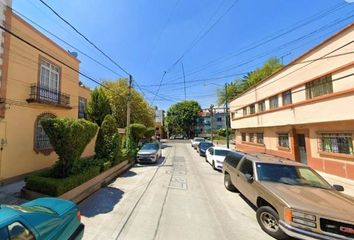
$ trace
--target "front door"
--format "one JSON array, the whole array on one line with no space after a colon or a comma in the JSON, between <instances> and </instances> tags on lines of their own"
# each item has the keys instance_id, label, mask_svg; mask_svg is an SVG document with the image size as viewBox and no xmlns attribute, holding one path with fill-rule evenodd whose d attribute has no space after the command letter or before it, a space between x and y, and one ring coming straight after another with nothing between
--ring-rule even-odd
<instances>
[{"instance_id":1,"label":"front door","mask_svg":"<svg viewBox=\"0 0 354 240\"><path fill-rule=\"evenodd\" d=\"M300 162L307 165L307 156L306 152L305 135L303 134L297 134L298 146L298 153L300 160Z\"/></svg>"}]
</instances>

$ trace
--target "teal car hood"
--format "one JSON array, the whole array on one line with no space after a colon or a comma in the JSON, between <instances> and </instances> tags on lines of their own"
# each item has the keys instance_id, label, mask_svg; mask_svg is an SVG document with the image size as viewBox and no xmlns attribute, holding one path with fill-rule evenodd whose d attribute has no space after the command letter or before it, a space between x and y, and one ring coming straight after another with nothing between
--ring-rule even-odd
<instances>
[{"instance_id":1,"label":"teal car hood","mask_svg":"<svg viewBox=\"0 0 354 240\"><path fill-rule=\"evenodd\" d=\"M52 210L56 213L60 215L62 215L70 210L70 209L75 208L76 208L74 203L70 201L62 199L56 198L52 198L48 197L46 198L41 198L31 201L27 203L22 204L22 206L40 206L48 208Z\"/></svg>"}]
</instances>

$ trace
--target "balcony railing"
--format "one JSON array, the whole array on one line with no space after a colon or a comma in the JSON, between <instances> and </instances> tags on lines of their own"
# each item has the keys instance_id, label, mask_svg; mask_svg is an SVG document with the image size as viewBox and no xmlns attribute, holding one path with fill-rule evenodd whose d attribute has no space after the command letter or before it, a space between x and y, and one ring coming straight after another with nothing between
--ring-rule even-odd
<instances>
[{"instance_id":1,"label":"balcony railing","mask_svg":"<svg viewBox=\"0 0 354 240\"><path fill-rule=\"evenodd\" d=\"M38 103L49 104L61 107L70 108L70 96L59 91L53 90L36 84L32 84L30 87L30 97L26 101L30 103L34 102Z\"/></svg>"}]
</instances>

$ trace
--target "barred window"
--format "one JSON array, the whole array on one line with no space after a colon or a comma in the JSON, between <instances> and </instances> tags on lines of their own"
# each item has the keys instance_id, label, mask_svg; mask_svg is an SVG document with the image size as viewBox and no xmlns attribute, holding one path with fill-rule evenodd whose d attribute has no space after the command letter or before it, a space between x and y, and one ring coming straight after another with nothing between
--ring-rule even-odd
<instances>
[{"instance_id":1,"label":"barred window","mask_svg":"<svg viewBox=\"0 0 354 240\"><path fill-rule=\"evenodd\" d=\"M326 76L325 76L316 80L306 83L306 95L307 99L309 99L327 94L332 93L333 91L332 75L328 75Z\"/></svg>"},{"instance_id":2,"label":"barred window","mask_svg":"<svg viewBox=\"0 0 354 240\"><path fill-rule=\"evenodd\" d=\"M52 114L48 113L47 113L40 115L37 119L37 120L35 132L35 149L40 150L52 149L49 139L42 126L41 123L42 120L50 118L55 118L56 116Z\"/></svg>"},{"instance_id":3,"label":"barred window","mask_svg":"<svg viewBox=\"0 0 354 240\"><path fill-rule=\"evenodd\" d=\"M270 98L270 109L273 109L278 107L278 96L274 96Z\"/></svg>"},{"instance_id":4,"label":"barred window","mask_svg":"<svg viewBox=\"0 0 354 240\"><path fill-rule=\"evenodd\" d=\"M282 98L283 106L290 104L292 104L292 95L291 90L287 91L282 93Z\"/></svg>"},{"instance_id":5,"label":"barred window","mask_svg":"<svg viewBox=\"0 0 354 240\"><path fill-rule=\"evenodd\" d=\"M79 107L78 118L85 118L86 120L87 116L86 114L87 100L85 98L81 97L79 97Z\"/></svg>"},{"instance_id":6,"label":"barred window","mask_svg":"<svg viewBox=\"0 0 354 240\"><path fill-rule=\"evenodd\" d=\"M264 144L264 134L262 133L257 133L257 143L262 144Z\"/></svg>"},{"instance_id":7,"label":"barred window","mask_svg":"<svg viewBox=\"0 0 354 240\"><path fill-rule=\"evenodd\" d=\"M254 142L255 139L253 138L255 137L254 134L255 133L249 133L249 142Z\"/></svg>"},{"instance_id":8,"label":"barred window","mask_svg":"<svg viewBox=\"0 0 354 240\"><path fill-rule=\"evenodd\" d=\"M259 102L258 105L258 112L262 112L266 110L265 103L264 99L263 101Z\"/></svg>"},{"instance_id":9,"label":"barred window","mask_svg":"<svg viewBox=\"0 0 354 240\"><path fill-rule=\"evenodd\" d=\"M283 147L289 148L289 138L288 134L278 134L278 146Z\"/></svg>"},{"instance_id":10,"label":"barred window","mask_svg":"<svg viewBox=\"0 0 354 240\"><path fill-rule=\"evenodd\" d=\"M241 135L242 139L242 141L246 141L246 133L242 133Z\"/></svg>"},{"instance_id":11,"label":"barred window","mask_svg":"<svg viewBox=\"0 0 354 240\"><path fill-rule=\"evenodd\" d=\"M255 104L251 104L253 105L250 105L250 114L254 114L255 112Z\"/></svg>"},{"instance_id":12,"label":"barred window","mask_svg":"<svg viewBox=\"0 0 354 240\"><path fill-rule=\"evenodd\" d=\"M348 154L354 155L352 134L350 133L323 133L319 135L318 143L319 149L319 151Z\"/></svg>"}]
</instances>

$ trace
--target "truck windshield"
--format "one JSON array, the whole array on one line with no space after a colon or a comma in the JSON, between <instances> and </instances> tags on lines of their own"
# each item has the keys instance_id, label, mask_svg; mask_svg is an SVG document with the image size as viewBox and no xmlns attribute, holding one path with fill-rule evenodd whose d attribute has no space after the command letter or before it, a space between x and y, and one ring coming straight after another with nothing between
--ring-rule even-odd
<instances>
[{"instance_id":1,"label":"truck windshield","mask_svg":"<svg viewBox=\"0 0 354 240\"><path fill-rule=\"evenodd\" d=\"M295 166L278 164L266 163L256 163L257 169L258 179L261 181L266 181L277 182L290 185L295 185L312 187L328 189L332 189L329 183L328 183L320 176L313 170L307 167L301 166Z\"/></svg>"}]
</instances>

